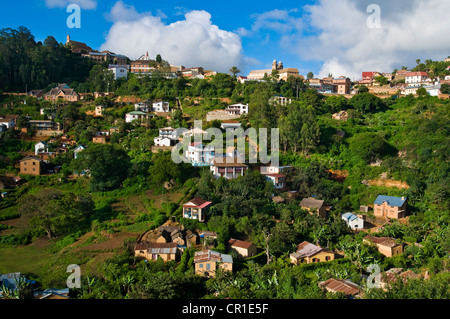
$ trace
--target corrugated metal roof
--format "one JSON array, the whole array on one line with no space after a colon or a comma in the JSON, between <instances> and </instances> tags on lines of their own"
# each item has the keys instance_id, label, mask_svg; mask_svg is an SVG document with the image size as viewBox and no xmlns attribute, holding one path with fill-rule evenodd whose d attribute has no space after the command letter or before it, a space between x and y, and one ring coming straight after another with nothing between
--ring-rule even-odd
<instances>
[{"instance_id":1,"label":"corrugated metal roof","mask_svg":"<svg viewBox=\"0 0 450 319\"><path fill-rule=\"evenodd\" d=\"M341 292L346 294L347 295L355 295L359 293L359 286L355 284L350 281L346 280L330 278L326 281L320 283L320 287L321 286L332 292Z\"/></svg>"},{"instance_id":2,"label":"corrugated metal roof","mask_svg":"<svg viewBox=\"0 0 450 319\"><path fill-rule=\"evenodd\" d=\"M383 204L383 202L385 202L391 206L399 207L403 206L403 205L407 199L408 198L402 197L389 196L383 195L379 195L375 201L374 200L374 204L378 204L379 205Z\"/></svg>"}]
</instances>

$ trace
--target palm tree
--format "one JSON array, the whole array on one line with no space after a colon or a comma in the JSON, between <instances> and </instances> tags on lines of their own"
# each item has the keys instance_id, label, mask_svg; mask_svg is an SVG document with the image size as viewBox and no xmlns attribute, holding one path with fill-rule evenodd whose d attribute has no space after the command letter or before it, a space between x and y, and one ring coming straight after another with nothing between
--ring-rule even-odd
<instances>
[{"instance_id":1,"label":"palm tree","mask_svg":"<svg viewBox=\"0 0 450 319\"><path fill-rule=\"evenodd\" d=\"M233 73L233 77L236 78L236 74L241 73L241 71L238 67L234 66L230 68L229 71L232 75Z\"/></svg>"}]
</instances>

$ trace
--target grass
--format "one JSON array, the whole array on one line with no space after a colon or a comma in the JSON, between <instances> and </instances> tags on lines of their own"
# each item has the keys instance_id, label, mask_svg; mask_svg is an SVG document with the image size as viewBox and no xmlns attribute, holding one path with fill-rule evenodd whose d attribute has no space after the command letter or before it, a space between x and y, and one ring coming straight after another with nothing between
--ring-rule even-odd
<instances>
[{"instance_id":1,"label":"grass","mask_svg":"<svg viewBox=\"0 0 450 319\"><path fill-rule=\"evenodd\" d=\"M51 256L51 254L44 248L32 245L13 247L4 248L0 248L0 273L2 274L14 272L18 272L32 274L38 276L42 273L43 267Z\"/></svg>"}]
</instances>

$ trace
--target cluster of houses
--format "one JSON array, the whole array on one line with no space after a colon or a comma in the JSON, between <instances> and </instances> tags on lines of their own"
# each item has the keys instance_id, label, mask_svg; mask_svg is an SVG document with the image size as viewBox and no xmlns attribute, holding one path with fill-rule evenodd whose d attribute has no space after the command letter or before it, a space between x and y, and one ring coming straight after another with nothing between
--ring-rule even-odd
<instances>
[{"instance_id":1,"label":"cluster of houses","mask_svg":"<svg viewBox=\"0 0 450 319\"><path fill-rule=\"evenodd\" d=\"M415 95L420 88L424 88L430 96L441 96L442 94L440 90L442 84L450 84L450 75L448 75L443 78L432 78L426 71L419 71L415 72L407 70L398 70L395 74L391 73L371 72L362 72L362 80L358 81L358 84L373 87L382 85L376 80L382 77L386 78L388 82L395 81L400 82L393 86L392 89L399 90L403 96L411 94ZM447 69L450 71L450 65Z\"/></svg>"}]
</instances>

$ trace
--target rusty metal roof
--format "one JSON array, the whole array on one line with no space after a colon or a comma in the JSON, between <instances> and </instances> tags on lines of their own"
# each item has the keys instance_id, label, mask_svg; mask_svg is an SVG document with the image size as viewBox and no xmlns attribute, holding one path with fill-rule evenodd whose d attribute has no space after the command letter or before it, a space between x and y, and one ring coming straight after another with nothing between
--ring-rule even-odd
<instances>
[{"instance_id":1,"label":"rusty metal roof","mask_svg":"<svg viewBox=\"0 0 450 319\"><path fill-rule=\"evenodd\" d=\"M327 291L334 292L341 292L347 295L355 295L359 294L359 286L352 282L347 280L337 279L331 278L326 281L320 283L319 286L324 287Z\"/></svg>"}]
</instances>

